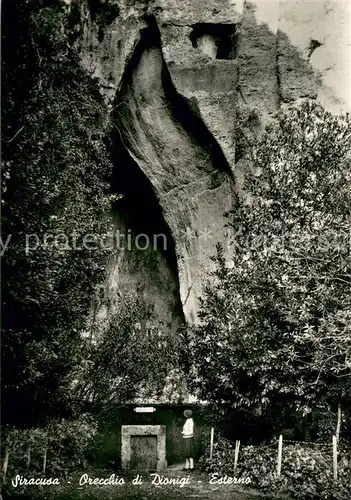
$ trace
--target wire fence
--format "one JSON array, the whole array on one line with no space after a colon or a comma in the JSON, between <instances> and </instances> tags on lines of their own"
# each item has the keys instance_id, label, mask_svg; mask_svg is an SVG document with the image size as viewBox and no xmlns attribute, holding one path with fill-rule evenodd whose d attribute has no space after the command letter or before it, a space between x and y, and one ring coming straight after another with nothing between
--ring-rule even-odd
<instances>
[{"instance_id":1,"label":"wire fence","mask_svg":"<svg viewBox=\"0 0 351 500\"><path fill-rule=\"evenodd\" d=\"M282 466L284 454L284 451L289 450L292 448L297 450L302 448L315 450L327 457L333 472L333 477L336 481L338 477L338 469L340 453L342 449L339 444L338 440L334 434L329 443L325 442L321 443L283 439L283 435L280 435L278 441L269 444L247 445L241 445L240 440L233 441L222 436L218 433L216 437L216 442L218 443L223 442L228 443L233 447L234 453L234 473L239 463L239 450L243 451L245 449L256 449L260 451L268 450L275 451L276 455L276 477L279 478L282 473ZM211 427L210 448L209 455L212 459L215 445L215 429ZM346 460L349 467L351 470L351 450L349 456Z\"/></svg>"}]
</instances>

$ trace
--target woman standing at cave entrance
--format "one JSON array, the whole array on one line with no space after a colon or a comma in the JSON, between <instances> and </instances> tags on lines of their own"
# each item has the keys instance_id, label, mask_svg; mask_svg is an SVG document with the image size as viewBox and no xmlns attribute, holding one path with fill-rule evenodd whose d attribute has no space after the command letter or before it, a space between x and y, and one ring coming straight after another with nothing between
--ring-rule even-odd
<instances>
[{"instance_id":1,"label":"woman standing at cave entrance","mask_svg":"<svg viewBox=\"0 0 351 500\"><path fill-rule=\"evenodd\" d=\"M185 466L184 470L194 470L194 458L195 454L194 437L194 422L192 416L192 410L186 409L183 414L185 416L186 420L182 430L185 461Z\"/></svg>"}]
</instances>

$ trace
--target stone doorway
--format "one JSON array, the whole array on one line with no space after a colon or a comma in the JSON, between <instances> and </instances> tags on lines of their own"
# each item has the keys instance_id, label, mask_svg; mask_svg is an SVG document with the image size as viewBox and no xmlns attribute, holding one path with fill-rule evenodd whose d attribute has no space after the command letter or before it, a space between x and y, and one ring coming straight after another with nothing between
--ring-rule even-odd
<instances>
[{"instance_id":1,"label":"stone doorway","mask_svg":"<svg viewBox=\"0 0 351 500\"><path fill-rule=\"evenodd\" d=\"M122 428L121 459L123 469L150 470L161 470L167 468L166 455L166 430L165 426L159 425L124 425Z\"/></svg>"}]
</instances>

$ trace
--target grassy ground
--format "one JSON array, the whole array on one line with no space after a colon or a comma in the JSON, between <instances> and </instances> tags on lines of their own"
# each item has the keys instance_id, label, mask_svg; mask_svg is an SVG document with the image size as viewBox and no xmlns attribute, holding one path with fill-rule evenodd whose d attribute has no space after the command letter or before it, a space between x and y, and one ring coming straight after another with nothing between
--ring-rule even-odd
<instances>
[{"instance_id":1,"label":"grassy ground","mask_svg":"<svg viewBox=\"0 0 351 500\"><path fill-rule=\"evenodd\" d=\"M236 485L210 484L208 475L195 472L188 474L182 471L168 470L159 474L160 478L166 482L175 481L179 484L166 484L158 485L159 478L142 472L142 484L133 484L132 481L137 475L121 475L117 478L123 478L124 484L104 486L80 485L79 481L82 474L78 474L61 481L59 486L43 486L39 488L32 486L27 486L21 493L17 487L10 496L14 498L40 499L55 500L110 500L114 499L133 500L187 500L191 499L212 500L255 500L262 499L269 500L275 498L272 496L259 494L248 486ZM108 479L111 474L105 471L100 472L88 473L90 478Z\"/></svg>"}]
</instances>

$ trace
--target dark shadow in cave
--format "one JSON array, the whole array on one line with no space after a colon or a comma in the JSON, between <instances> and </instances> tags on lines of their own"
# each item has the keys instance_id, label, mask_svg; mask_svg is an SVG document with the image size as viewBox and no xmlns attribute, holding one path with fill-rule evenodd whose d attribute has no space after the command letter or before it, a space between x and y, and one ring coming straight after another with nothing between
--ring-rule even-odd
<instances>
[{"instance_id":1,"label":"dark shadow in cave","mask_svg":"<svg viewBox=\"0 0 351 500\"><path fill-rule=\"evenodd\" d=\"M162 210L150 181L129 154L125 148L119 136L119 131L113 133L113 156L115 160L112 186L113 192L118 192L123 194L123 199L117 201L114 207L120 213L124 215L129 224L130 229L136 234L140 234L144 233L152 238L154 234L164 234L167 239L167 247L164 251L162 241L159 247L164 253L173 272L177 274L177 270L174 241L169 228L162 214Z\"/></svg>"},{"instance_id":2,"label":"dark shadow in cave","mask_svg":"<svg viewBox=\"0 0 351 500\"><path fill-rule=\"evenodd\" d=\"M174 241L169 227L164 218L162 210L151 182L130 155L125 146L125 139L122 132L126 125L119 120L119 114L123 109L120 103L123 99L122 92L116 96L114 111L112 113L112 120L114 124L112 138L112 148L113 152L112 159L114 163L113 183L112 188L114 193L123 193L123 199L118 201L114 209L123 214L132 230L136 233L146 233L150 238L155 234L164 234L167 239L167 248L163 252L172 271L178 280L178 272ZM132 73L141 56L145 44L139 42L134 52L122 78L123 83L131 80Z\"/></svg>"},{"instance_id":3,"label":"dark shadow in cave","mask_svg":"<svg viewBox=\"0 0 351 500\"><path fill-rule=\"evenodd\" d=\"M205 23L197 23L193 25L193 29L190 35L190 39L194 48L198 48L198 39L205 35L210 36L215 41L217 48L216 59L231 60L236 58L237 51L236 26L235 24Z\"/></svg>"},{"instance_id":4,"label":"dark shadow in cave","mask_svg":"<svg viewBox=\"0 0 351 500\"><path fill-rule=\"evenodd\" d=\"M112 193L123 193L123 198L114 203L113 211L117 212L125 221L127 226L134 235L141 234L146 234L152 243L154 235L165 235L166 239L166 248L164 248L163 239L158 239L157 248L155 251L163 254L179 290L178 268L174 241L170 229L163 216L162 210L150 181L131 157L122 142L118 128L114 126L114 131L112 137L112 160L114 164L114 168L112 182ZM179 291L175 311L180 318L184 319L183 311Z\"/></svg>"}]
</instances>

